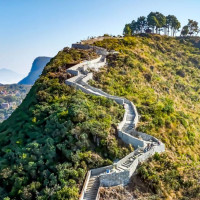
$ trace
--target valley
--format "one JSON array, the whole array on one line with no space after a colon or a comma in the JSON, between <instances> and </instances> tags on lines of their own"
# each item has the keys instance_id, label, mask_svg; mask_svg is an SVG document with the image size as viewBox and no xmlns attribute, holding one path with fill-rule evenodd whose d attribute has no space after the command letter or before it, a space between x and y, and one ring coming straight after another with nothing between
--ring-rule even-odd
<instances>
[{"instance_id":1,"label":"valley","mask_svg":"<svg viewBox=\"0 0 200 200\"><path fill-rule=\"evenodd\" d=\"M22 102L26 95L29 91L31 87L32 86L26 85L28 86L21 86L16 84L14 85L0 85L0 123L9 118L14 111Z\"/></svg>"}]
</instances>

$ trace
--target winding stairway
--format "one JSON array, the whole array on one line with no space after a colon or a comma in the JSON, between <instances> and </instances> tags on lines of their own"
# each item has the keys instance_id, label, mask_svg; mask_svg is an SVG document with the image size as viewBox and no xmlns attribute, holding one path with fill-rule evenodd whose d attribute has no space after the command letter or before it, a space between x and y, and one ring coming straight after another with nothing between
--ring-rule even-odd
<instances>
[{"instance_id":1,"label":"winding stairway","mask_svg":"<svg viewBox=\"0 0 200 200\"><path fill-rule=\"evenodd\" d=\"M119 185L126 185L135 171L139 163L143 162L151 156L157 152L158 153L165 151L165 145L157 139L152 136L139 132L135 131L138 121L138 115L137 110L134 104L130 101L125 98L110 95L97 88L91 86L86 82L93 78L93 73L89 72L90 69L97 71L102 67L106 65L106 57L109 53L106 49L89 45L73 44L71 48L88 49L93 49L98 55L99 53L99 58L95 59L91 61L85 61L72 67L66 71L74 76L66 80L66 84L74 87L81 90L86 93L105 97L111 99L124 106L125 112L123 120L118 125L118 135L125 143L133 145L136 150L132 152L128 155L122 159L112 165L100 168L89 170L85 179L84 185L80 196L79 200L99 200L98 191L100 186L105 187Z\"/></svg>"}]
</instances>

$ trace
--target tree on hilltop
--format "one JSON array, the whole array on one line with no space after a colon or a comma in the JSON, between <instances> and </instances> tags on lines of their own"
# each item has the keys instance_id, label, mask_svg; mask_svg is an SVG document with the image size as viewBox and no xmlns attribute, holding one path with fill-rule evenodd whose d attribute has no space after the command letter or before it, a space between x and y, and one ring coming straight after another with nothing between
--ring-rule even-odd
<instances>
[{"instance_id":1,"label":"tree on hilltop","mask_svg":"<svg viewBox=\"0 0 200 200\"><path fill-rule=\"evenodd\" d=\"M189 32L189 27L187 25L183 27L181 32L181 36L187 36Z\"/></svg>"},{"instance_id":2,"label":"tree on hilltop","mask_svg":"<svg viewBox=\"0 0 200 200\"><path fill-rule=\"evenodd\" d=\"M193 20L188 19L188 25L187 25L189 30L189 34L190 36L196 34L196 36L199 32L198 22Z\"/></svg>"},{"instance_id":3,"label":"tree on hilltop","mask_svg":"<svg viewBox=\"0 0 200 200\"><path fill-rule=\"evenodd\" d=\"M178 31L181 26L181 24L176 17L177 16L172 15L168 15L166 18L166 25L168 32L168 36L171 29L171 36L175 36L176 31Z\"/></svg>"},{"instance_id":4,"label":"tree on hilltop","mask_svg":"<svg viewBox=\"0 0 200 200\"><path fill-rule=\"evenodd\" d=\"M131 25L130 24L126 24L123 31L123 35L126 36L131 36L132 34Z\"/></svg>"},{"instance_id":5,"label":"tree on hilltop","mask_svg":"<svg viewBox=\"0 0 200 200\"><path fill-rule=\"evenodd\" d=\"M166 18L162 13L156 12L156 17L158 21L158 25L156 27L156 32L157 34L159 30L159 35L162 29L166 24Z\"/></svg>"},{"instance_id":6,"label":"tree on hilltop","mask_svg":"<svg viewBox=\"0 0 200 200\"><path fill-rule=\"evenodd\" d=\"M151 12L147 17L147 22L150 29L151 27L154 34L155 27L157 27L159 23L156 17L156 14L153 12Z\"/></svg>"},{"instance_id":7,"label":"tree on hilltop","mask_svg":"<svg viewBox=\"0 0 200 200\"><path fill-rule=\"evenodd\" d=\"M195 34L198 35L199 31L200 31L199 29L198 22L193 20L188 19L188 24L183 27L181 32L181 36L185 36L189 35L191 36Z\"/></svg>"},{"instance_id":8,"label":"tree on hilltop","mask_svg":"<svg viewBox=\"0 0 200 200\"><path fill-rule=\"evenodd\" d=\"M130 25L131 31L132 29L132 34L137 33L138 33L140 28L139 27L138 22L137 22L134 20L133 20Z\"/></svg>"},{"instance_id":9,"label":"tree on hilltop","mask_svg":"<svg viewBox=\"0 0 200 200\"><path fill-rule=\"evenodd\" d=\"M161 32L162 28L164 28L164 27L166 23L166 18L162 13L158 12L152 12L148 15L147 20L148 26L152 28L154 34L154 29L156 29L156 32L157 34Z\"/></svg>"},{"instance_id":10,"label":"tree on hilltop","mask_svg":"<svg viewBox=\"0 0 200 200\"><path fill-rule=\"evenodd\" d=\"M133 20L130 25L131 31L132 31L132 35L135 34L140 33L144 33L146 29L147 25L146 17L142 16L138 18L137 21Z\"/></svg>"},{"instance_id":11,"label":"tree on hilltop","mask_svg":"<svg viewBox=\"0 0 200 200\"><path fill-rule=\"evenodd\" d=\"M162 13L158 12L150 12L148 16L147 17L143 16L141 16L136 20L138 21L133 20L130 24L126 24L123 32L125 36L126 35L132 35L140 33L144 33L144 32L148 33L152 33L161 34L161 30L162 32L163 30L165 35L170 35L170 31L171 32L171 36L175 36L177 31L179 31L181 24L178 20L176 16L172 15L164 16ZM189 29L191 33L196 32L197 32L198 29L194 28L199 24L197 23L196 25L195 21L190 21L190 23L188 25Z\"/></svg>"},{"instance_id":12,"label":"tree on hilltop","mask_svg":"<svg viewBox=\"0 0 200 200\"><path fill-rule=\"evenodd\" d=\"M139 31L142 33L145 32L146 27L147 25L147 21L145 16L142 16L138 18L137 21L137 27L139 27Z\"/></svg>"}]
</instances>

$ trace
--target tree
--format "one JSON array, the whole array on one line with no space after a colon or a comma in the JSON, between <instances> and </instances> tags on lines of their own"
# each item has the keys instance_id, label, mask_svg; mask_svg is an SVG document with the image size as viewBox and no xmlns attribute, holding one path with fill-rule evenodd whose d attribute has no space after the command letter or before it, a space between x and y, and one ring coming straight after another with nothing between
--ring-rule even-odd
<instances>
[{"instance_id":1,"label":"tree","mask_svg":"<svg viewBox=\"0 0 200 200\"><path fill-rule=\"evenodd\" d=\"M182 37L183 36L187 36L189 34L191 36L195 34L198 35L199 31L200 31L199 29L198 22L197 22L193 20L188 19L188 24L185 26L183 28L181 32Z\"/></svg>"},{"instance_id":2,"label":"tree","mask_svg":"<svg viewBox=\"0 0 200 200\"><path fill-rule=\"evenodd\" d=\"M156 12L156 16L158 23L158 25L156 27L156 32L157 34L159 30L159 35L161 30L166 24L166 18L162 13Z\"/></svg>"},{"instance_id":3,"label":"tree","mask_svg":"<svg viewBox=\"0 0 200 200\"><path fill-rule=\"evenodd\" d=\"M174 22L173 27L172 35L175 36L176 32L179 31L180 27L181 27L181 23L176 19Z\"/></svg>"},{"instance_id":4,"label":"tree","mask_svg":"<svg viewBox=\"0 0 200 200\"><path fill-rule=\"evenodd\" d=\"M137 24L136 24L139 28L139 30L142 34L144 32L147 25L147 21L145 16L142 16L137 19Z\"/></svg>"},{"instance_id":5,"label":"tree","mask_svg":"<svg viewBox=\"0 0 200 200\"><path fill-rule=\"evenodd\" d=\"M171 15L168 15L166 18L166 25L168 34L168 36L170 32L170 28L172 31L173 17L175 16Z\"/></svg>"},{"instance_id":6,"label":"tree","mask_svg":"<svg viewBox=\"0 0 200 200\"><path fill-rule=\"evenodd\" d=\"M137 22L134 20L133 20L130 25L132 32L132 34L137 33L138 33L139 29L138 22Z\"/></svg>"},{"instance_id":7,"label":"tree","mask_svg":"<svg viewBox=\"0 0 200 200\"><path fill-rule=\"evenodd\" d=\"M186 24L186 26L184 26L181 32L181 36L187 36L189 32L189 28Z\"/></svg>"},{"instance_id":8,"label":"tree","mask_svg":"<svg viewBox=\"0 0 200 200\"><path fill-rule=\"evenodd\" d=\"M171 28L171 35L174 36L175 36L176 31L179 30L180 26L181 28L181 24L176 17L177 16L172 15L168 15L166 18L166 25L168 32L168 36Z\"/></svg>"},{"instance_id":9,"label":"tree","mask_svg":"<svg viewBox=\"0 0 200 200\"><path fill-rule=\"evenodd\" d=\"M131 36L132 34L131 25L130 24L126 24L123 31L123 35L126 36Z\"/></svg>"},{"instance_id":10,"label":"tree","mask_svg":"<svg viewBox=\"0 0 200 200\"><path fill-rule=\"evenodd\" d=\"M181 24L178 20L176 16L172 15L168 15L166 18L162 13L158 12L151 12L147 17L143 16L141 16L136 20L138 21L133 20L130 24L126 24L123 32L125 36L126 35L132 35L134 34L146 32L147 33L154 33L156 29L156 33L159 34L160 34L163 30L165 35L169 35L171 30L171 36L175 36L176 32L180 30ZM192 30L198 33L197 30L200 31L199 29L195 29L194 27L198 27L198 23L193 23L196 21L192 21L190 24ZM131 32L130 30L131 28Z\"/></svg>"},{"instance_id":11,"label":"tree","mask_svg":"<svg viewBox=\"0 0 200 200\"><path fill-rule=\"evenodd\" d=\"M150 28L152 28L154 34L155 27L157 27L159 23L158 22L157 18L156 17L156 13L152 12L147 16L147 23Z\"/></svg>"},{"instance_id":12,"label":"tree","mask_svg":"<svg viewBox=\"0 0 200 200\"><path fill-rule=\"evenodd\" d=\"M196 36L199 32L198 22L197 22L193 20L188 19L188 25L187 25L189 30L189 34L190 36L196 33Z\"/></svg>"},{"instance_id":13,"label":"tree","mask_svg":"<svg viewBox=\"0 0 200 200\"><path fill-rule=\"evenodd\" d=\"M166 24L166 18L162 13L156 12L151 12L148 16L147 18L148 26L152 28L153 30L153 34L154 32L155 27L156 29L156 31L157 35L159 31L159 34L161 30Z\"/></svg>"}]
</instances>

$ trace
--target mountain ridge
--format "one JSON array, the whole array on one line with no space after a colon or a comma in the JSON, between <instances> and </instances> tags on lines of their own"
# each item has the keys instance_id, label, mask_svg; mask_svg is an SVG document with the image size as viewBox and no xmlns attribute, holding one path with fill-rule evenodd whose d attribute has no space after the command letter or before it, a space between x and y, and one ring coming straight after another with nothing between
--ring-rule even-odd
<instances>
[{"instance_id":1,"label":"mountain ridge","mask_svg":"<svg viewBox=\"0 0 200 200\"><path fill-rule=\"evenodd\" d=\"M41 74L43 70L46 65L51 59L51 57L42 56L38 56L40 57L35 58L32 65L31 69L28 75L20 81L17 83L20 84L33 85L34 83L38 78Z\"/></svg>"}]
</instances>

